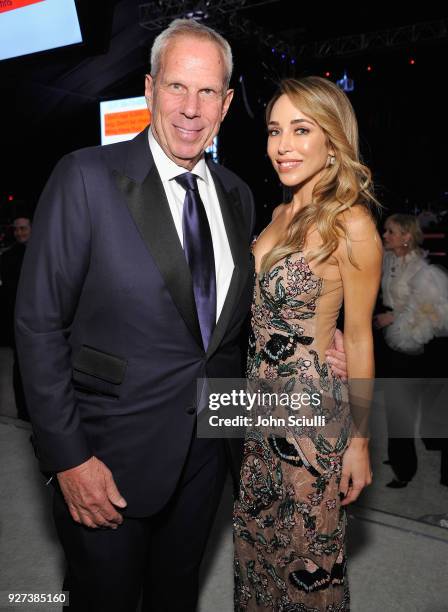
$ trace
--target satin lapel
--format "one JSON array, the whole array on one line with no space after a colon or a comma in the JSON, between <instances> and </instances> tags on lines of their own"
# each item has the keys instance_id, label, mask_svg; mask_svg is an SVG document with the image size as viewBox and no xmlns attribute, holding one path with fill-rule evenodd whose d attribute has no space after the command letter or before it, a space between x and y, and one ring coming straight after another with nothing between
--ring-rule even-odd
<instances>
[{"instance_id":1,"label":"satin lapel","mask_svg":"<svg viewBox=\"0 0 448 612\"><path fill-rule=\"evenodd\" d=\"M214 171L213 163L209 163L209 168L212 174L232 255L234 263L234 268L230 284L222 311L215 327L207 352L207 358L217 349L224 336L245 282L249 269L249 250L247 234L245 228L245 220L243 215L241 203L237 189L227 192L218 174Z\"/></svg>"},{"instance_id":2,"label":"satin lapel","mask_svg":"<svg viewBox=\"0 0 448 612\"><path fill-rule=\"evenodd\" d=\"M142 184L116 171L115 176L118 187L126 198L129 210L145 244L154 260L161 274L175 304L181 316L197 342L202 347L202 341L195 302L190 271L176 230L164 189L156 168L154 163Z\"/></svg>"}]
</instances>

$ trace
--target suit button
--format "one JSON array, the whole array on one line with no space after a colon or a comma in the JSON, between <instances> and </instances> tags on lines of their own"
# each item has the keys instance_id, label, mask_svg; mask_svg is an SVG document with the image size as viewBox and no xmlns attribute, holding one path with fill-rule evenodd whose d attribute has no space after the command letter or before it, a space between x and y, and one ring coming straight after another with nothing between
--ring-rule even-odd
<instances>
[{"instance_id":1,"label":"suit button","mask_svg":"<svg viewBox=\"0 0 448 612\"><path fill-rule=\"evenodd\" d=\"M196 407L194 406L189 406L186 411L188 415L194 415L196 412Z\"/></svg>"}]
</instances>

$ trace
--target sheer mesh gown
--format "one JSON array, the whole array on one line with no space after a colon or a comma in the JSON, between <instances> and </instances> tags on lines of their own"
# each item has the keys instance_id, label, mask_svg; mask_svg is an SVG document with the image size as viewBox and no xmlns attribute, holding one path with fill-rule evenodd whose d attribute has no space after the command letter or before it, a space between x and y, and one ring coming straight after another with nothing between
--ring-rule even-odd
<instances>
[{"instance_id":1,"label":"sheer mesh gown","mask_svg":"<svg viewBox=\"0 0 448 612\"><path fill-rule=\"evenodd\" d=\"M345 542L346 516L340 501L338 486L340 481L343 453L349 441L350 425L345 411L338 412L338 406L348 403L347 386L334 376L325 362L325 350L331 345L343 296L342 280L324 280L313 273L301 252L287 256L274 265L269 272L257 276L254 291L247 377L255 381L261 380L275 384L278 389L290 389L298 384L311 391L324 390L332 403L331 417L339 420L338 435L326 437L320 428L308 427L304 436L287 429L282 435L254 428L246 432L239 495L234 505L235 587L235 611L315 612L345 612L349 610L349 594L346 576Z\"/></svg>"}]
</instances>

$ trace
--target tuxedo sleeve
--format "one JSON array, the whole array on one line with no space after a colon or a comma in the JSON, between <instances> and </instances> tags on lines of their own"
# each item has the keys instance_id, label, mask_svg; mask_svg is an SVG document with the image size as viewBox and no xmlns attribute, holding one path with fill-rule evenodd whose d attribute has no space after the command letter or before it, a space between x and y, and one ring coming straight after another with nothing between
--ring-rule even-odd
<instances>
[{"instance_id":1,"label":"tuxedo sleeve","mask_svg":"<svg viewBox=\"0 0 448 612\"><path fill-rule=\"evenodd\" d=\"M72 383L71 349L69 342L70 331L89 266L90 252L91 226L83 175L74 155L68 155L58 163L45 188L38 205L18 287L15 318L16 342L26 398L41 467L45 471L57 472L79 465L92 455L82 426Z\"/></svg>"}]
</instances>

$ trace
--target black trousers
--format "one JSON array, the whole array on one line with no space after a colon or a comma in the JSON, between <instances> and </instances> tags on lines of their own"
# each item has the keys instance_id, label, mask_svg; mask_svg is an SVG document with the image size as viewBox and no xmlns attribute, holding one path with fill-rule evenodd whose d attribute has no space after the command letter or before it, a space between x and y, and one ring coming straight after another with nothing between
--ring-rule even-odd
<instances>
[{"instance_id":1,"label":"black trousers","mask_svg":"<svg viewBox=\"0 0 448 612\"><path fill-rule=\"evenodd\" d=\"M417 457L415 443L415 428L420 398L426 394L425 401L425 409L421 418L427 419L428 397L428 390L424 385L421 379L430 378L446 378L445 356L448 349L448 341L444 338L436 338L426 345L422 355L409 355L390 349L384 341L382 332L375 334L375 351L377 359L377 378L405 378L410 380L400 388L396 386L392 389L386 389L386 411L388 430L388 457L395 475L399 480L408 481L412 480L417 470ZM441 450L441 470L440 483L448 485L448 439L442 438L423 439L427 448Z\"/></svg>"},{"instance_id":2,"label":"black trousers","mask_svg":"<svg viewBox=\"0 0 448 612\"><path fill-rule=\"evenodd\" d=\"M175 493L165 508L155 516L144 518L126 518L117 530L90 529L73 522L62 495L56 491L54 495L54 517L59 537L67 559L67 572L63 589L70 592L70 606L64 609L73 612L135 612L142 597L142 612L193 612L197 606L199 566L221 495L227 466L223 440L198 439L194 437ZM147 469L157 469L155 465Z\"/></svg>"},{"instance_id":3,"label":"black trousers","mask_svg":"<svg viewBox=\"0 0 448 612\"><path fill-rule=\"evenodd\" d=\"M424 376L421 371L422 356L409 355L390 349L385 342L382 331L376 331L375 338L376 372L377 378L405 378L409 381L400 388L396 385L385 387L386 414L388 431L388 459L397 478L404 481L410 481L414 476L417 470L417 458L414 432L419 403L419 383L413 383L413 379Z\"/></svg>"},{"instance_id":4,"label":"black trousers","mask_svg":"<svg viewBox=\"0 0 448 612\"><path fill-rule=\"evenodd\" d=\"M13 375L13 385L17 414L18 418L26 421L30 420L26 403L23 386L22 378L19 365L17 353L16 349L14 347Z\"/></svg>"}]
</instances>

